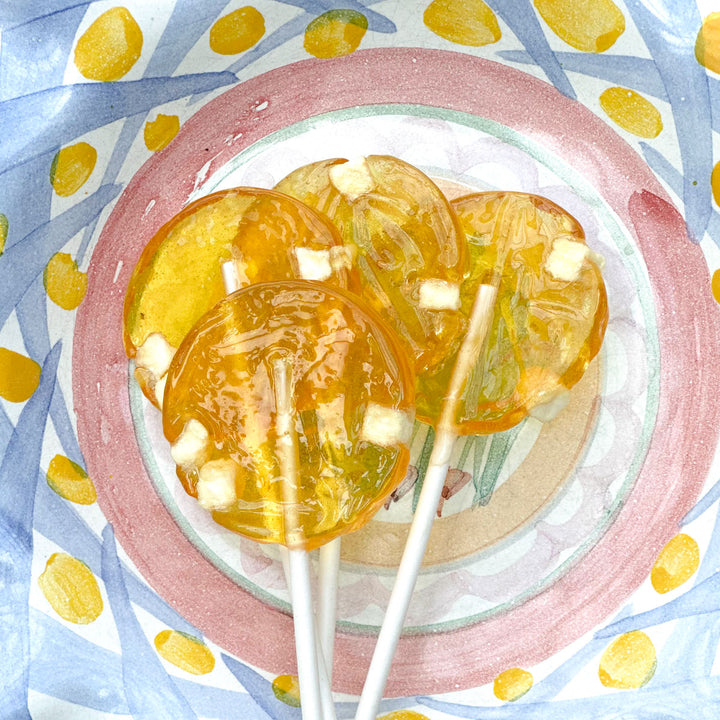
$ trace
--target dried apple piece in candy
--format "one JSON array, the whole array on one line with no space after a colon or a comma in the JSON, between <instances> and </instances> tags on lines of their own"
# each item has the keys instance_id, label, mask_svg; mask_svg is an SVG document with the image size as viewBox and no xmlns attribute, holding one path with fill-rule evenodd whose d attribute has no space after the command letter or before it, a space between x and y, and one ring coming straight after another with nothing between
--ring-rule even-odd
<instances>
[{"instance_id":1,"label":"dried apple piece in candy","mask_svg":"<svg viewBox=\"0 0 720 720\"><path fill-rule=\"evenodd\" d=\"M468 318L479 284L490 281L501 265L501 273L493 320L484 349L465 386L456 419L459 434L498 432L513 426L531 413L546 420L567 401L567 390L577 383L600 348L608 319L607 297L600 269L602 259L586 245L584 233L576 219L550 200L535 195L510 192L483 192L459 198L452 202L468 239L472 267L461 291L461 312ZM452 354L436 372L417 377L417 417L433 423L437 418L456 357Z\"/></svg>"},{"instance_id":2,"label":"dried apple piece in candy","mask_svg":"<svg viewBox=\"0 0 720 720\"><path fill-rule=\"evenodd\" d=\"M301 529L302 545L309 550L365 523L404 477L408 462L408 444L413 418L414 378L396 336L370 308L363 307L347 293L313 282L285 282L252 285L229 295L204 316L185 338L174 358L168 374L162 422L183 486L225 527L258 541L294 545L285 526L288 494L280 471L273 371L278 362L290 363L293 387L293 426L297 436L299 485L290 495L298 498L291 511Z\"/></svg>"},{"instance_id":3,"label":"dried apple piece in candy","mask_svg":"<svg viewBox=\"0 0 720 720\"><path fill-rule=\"evenodd\" d=\"M402 339L418 373L438 366L457 343L462 327L462 318L458 315L460 286L466 267L466 242L456 216L438 187L421 171L398 158L380 155L371 155L354 161L339 159L324 160L299 168L278 183L276 189L294 196L329 216L337 226L346 244L354 248L357 254L355 261L362 278L362 295L388 322Z\"/></svg>"},{"instance_id":4,"label":"dried apple piece in candy","mask_svg":"<svg viewBox=\"0 0 720 720\"><path fill-rule=\"evenodd\" d=\"M189 205L160 229L145 248L133 272L126 295L124 311L124 339L127 355L136 359L136 376L146 396L160 407L164 385L163 379L176 348L196 321L225 295L221 272L222 263L233 259L240 286L253 283L301 278L324 281L339 288L353 285L353 275L348 269L351 265L336 229L324 216L295 199L273 191L250 188L236 188L209 195Z\"/></svg>"}]
</instances>

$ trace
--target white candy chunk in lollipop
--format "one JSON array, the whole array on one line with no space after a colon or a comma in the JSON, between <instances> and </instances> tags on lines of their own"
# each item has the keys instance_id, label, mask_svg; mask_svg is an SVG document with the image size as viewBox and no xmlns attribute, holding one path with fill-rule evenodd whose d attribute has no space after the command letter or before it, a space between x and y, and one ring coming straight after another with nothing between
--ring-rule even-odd
<instances>
[{"instance_id":1,"label":"white candy chunk in lollipop","mask_svg":"<svg viewBox=\"0 0 720 720\"><path fill-rule=\"evenodd\" d=\"M461 305L459 284L450 282L440 279L433 278L422 281L419 287L419 305L421 308L434 310L458 310Z\"/></svg>"},{"instance_id":2,"label":"white candy chunk in lollipop","mask_svg":"<svg viewBox=\"0 0 720 720\"><path fill-rule=\"evenodd\" d=\"M144 343L137 349L135 359L136 365L148 371L156 381L166 374L170 366L175 350L161 333L151 333L146 339Z\"/></svg>"},{"instance_id":3,"label":"white candy chunk in lollipop","mask_svg":"<svg viewBox=\"0 0 720 720\"><path fill-rule=\"evenodd\" d=\"M331 277L333 270L328 250L314 250L302 247L295 247L294 251L298 264L299 274L302 279L321 281Z\"/></svg>"},{"instance_id":4,"label":"white candy chunk in lollipop","mask_svg":"<svg viewBox=\"0 0 720 720\"><path fill-rule=\"evenodd\" d=\"M227 509L237 501L236 479L238 470L237 464L231 458L212 460L206 463L199 469L199 479L197 485L197 496L199 504L208 511L219 511Z\"/></svg>"},{"instance_id":5,"label":"white candy chunk in lollipop","mask_svg":"<svg viewBox=\"0 0 720 720\"><path fill-rule=\"evenodd\" d=\"M372 191L375 187L375 183L366 160L363 156L349 161L345 163L332 166L329 170L329 179L333 186L349 200L353 201L365 194Z\"/></svg>"},{"instance_id":6,"label":"white candy chunk in lollipop","mask_svg":"<svg viewBox=\"0 0 720 720\"><path fill-rule=\"evenodd\" d=\"M407 413L393 408L389 408L376 403L370 402L367 407L360 435L361 440L383 447L389 447L408 442L412 432L413 420Z\"/></svg>"},{"instance_id":7,"label":"white candy chunk in lollipop","mask_svg":"<svg viewBox=\"0 0 720 720\"><path fill-rule=\"evenodd\" d=\"M171 446L171 455L176 464L182 467L197 467L203 464L206 458L210 443L209 432L202 423L193 418L189 420L176 440Z\"/></svg>"},{"instance_id":8,"label":"white candy chunk in lollipop","mask_svg":"<svg viewBox=\"0 0 720 720\"><path fill-rule=\"evenodd\" d=\"M546 261L546 269L555 279L570 282L578 280L584 263L591 251L586 244L563 238L558 238L553 243L552 250Z\"/></svg>"},{"instance_id":9,"label":"white candy chunk in lollipop","mask_svg":"<svg viewBox=\"0 0 720 720\"><path fill-rule=\"evenodd\" d=\"M156 382L154 389L154 393L159 407L162 409L165 388L167 379L167 375L164 375L161 379Z\"/></svg>"}]
</instances>

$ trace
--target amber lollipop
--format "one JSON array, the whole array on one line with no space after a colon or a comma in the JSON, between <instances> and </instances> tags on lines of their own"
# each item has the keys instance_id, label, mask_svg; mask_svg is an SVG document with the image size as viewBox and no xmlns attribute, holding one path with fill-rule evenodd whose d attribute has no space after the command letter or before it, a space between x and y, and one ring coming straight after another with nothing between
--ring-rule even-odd
<instances>
[{"instance_id":1,"label":"amber lollipop","mask_svg":"<svg viewBox=\"0 0 720 720\"><path fill-rule=\"evenodd\" d=\"M193 327L180 346L167 373L163 407L163 426L184 487L223 526L258 542L283 544L289 551L303 715L308 718L320 718L317 664L306 552L362 525L373 515L404 476L409 458L408 442L413 420L414 385L412 372L395 336L371 309L363 307L347 293L314 282L289 281L251 285L224 298Z\"/></svg>"},{"instance_id":2,"label":"amber lollipop","mask_svg":"<svg viewBox=\"0 0 720 720\"><path fill-rule=\"evenodd\" d=\"M607 321L607 302L597 256L587 247L581 225L560 207L541 197L518 193L479 193L452 202L470 243L472 267L463 287L459 312L466 318L466 331L460 349L434 371L418 376L419 414L436 425L435 442L401 562L358 707L356 720L375 720L427 543L456 437L464 433L493 432L511 427L533 411L546 418L561 407L568 388L578 381L600 348Z\"/></svg>"}]
</instances>

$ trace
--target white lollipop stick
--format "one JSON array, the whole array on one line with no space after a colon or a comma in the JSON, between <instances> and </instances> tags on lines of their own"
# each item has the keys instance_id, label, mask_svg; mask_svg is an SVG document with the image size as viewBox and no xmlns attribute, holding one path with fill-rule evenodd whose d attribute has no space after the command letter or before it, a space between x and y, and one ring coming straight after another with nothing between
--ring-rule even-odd
<instances>
[{"instance_id":1,"label":"white lollipop stick","mask_svg":"<svg viewBox=\"0 0 720 720\"><path fill-rule=\"evenodd\" d=\"M334 650L338 580L340 560L341 542L339 537L322 546L319 551L319 569L318 584L319 588L318 605L318 618L320 645L327 672L328 680L331 686Z\"/></svg>"},{"instance_id":2,"label":"white lollipop stick","mask_svg":"<svg viewBox=\"0 0 720 720\"><path fill-rule=\"evenodd\" d=\"M335 715L329 683L322 660L318 657L308 554L304 549L283 547L280 548L287 562L288 585L292 604L302 716L304 720L334 720ZM286 537L290 545L302 539L296 512L297 490L297 443L293 423L292 383L290 364L283 360L277 360L273 365L274 390L276 406L276 427L278 438L279 463L285 480L283 484ZM222 264L221 270L225 291L229 294L241 288L235 262L229 261Z\"/></svg>"},{"instance_id":3,"label":"white lollipop stick","mask_svg":"<svg viewBox=\"0 0 720 720\"><path fill-rule=\"evenodd\" d=\"M496 285L480 285L473 307L467 334L460 349L443 406L427 471L396 578L355 716L356 720L375 720L425 551L447 472L456 436L455 418L460 395L470 372L482 350L493 316L493 311L498 289Z\"/></svg>"},{"instance_id":4,"label":"white lollipop stick","mask_svg":"<svg viewBox=\"0 0 720 720\"><path fill-rule=\"evenodd\" d=\"M279 465L284 479L283 486L285 513L285 537L289 547L288 552L290 575L290 591L293 614L302 716L304 720L317 720L322 717L322 711L315 624L310 577L308 552L295 546L302 541L302 533L297 516L297 440L294 430L291 367L286 360L276 360L273 364L274 391L276 406L276 427Z\"/></svg>"}]
</instances>

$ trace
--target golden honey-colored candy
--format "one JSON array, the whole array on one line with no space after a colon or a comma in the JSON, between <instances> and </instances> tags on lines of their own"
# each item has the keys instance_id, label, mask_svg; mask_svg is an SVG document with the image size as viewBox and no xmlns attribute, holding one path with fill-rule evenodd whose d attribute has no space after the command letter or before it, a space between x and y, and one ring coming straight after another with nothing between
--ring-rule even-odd
<instances>
[{"instance_id":1,"label":"golden honey-colored candy","mask_svg":"<svg viewBox=\"0 0 720 720\"><path fill-rule=\"evenodd\" d=\"M294 196L326 214L337 226L346 244L354 248L357 253L356 264L362 278L362 296L382 316L401 338L418 374L439 365L458 341L462 323L454 305L466 268L466 242L460 225L448 202L435 184L418 169L397 158L380 155L372 155L352 162L341 159L324 160L297 169L278 183L276 189Z\"/></svg>"},{"instance_id":2,"label":"golden honey-colored candy","mask_svg":"<svg viewBox=\"0 0 720 720\"><path fill-rule=\"evenodd\" d=\"M165 343L169 357L199 318L225 295L221 267L225 261L234 260L241 286L259 282L301 278L309 275L339 287L356 284L336 229L326 218L292 198L273 191L250 188L236 188L209 195L189 205L160 229L145 248L130 279L124 306L124 341L128 357L134 357L151 335ZM164 373L163 366L151 372L140 366L135 375L146 395L157 406L156 384Z\"/></svg>"},{"instance_id":3,"label":"golden honey-colored candy","mask_svg":"<svg viewBox=\"0 0 720 720\"><path fill-rule=\"evenodd\" d=\"M497 264L502 266L493 320L484 350L464 388L456 417L457 431L461 434L497 432L516 425L535 407L551 402L580 379L601 345L608 318L606 293L600 270L586 244L582 228L574 218L553 202L535 195L505 192L485 192L459 198L452 203L467 236L471 258L471 270L462 287L462 315L468 318L479 286L497 277ZM417 377L417 413L419 418L431 423L437 420L456 356L451 354L434 374L426 373Z\"/></svg>"},{"instance_id":4,"label":"golden honey-colored candy","mask_svg":"<svg viewBox=\"0 0 720 720\"><path fill-rule=\"evenodd\" d=\"M254 284L223 299L195 325L178 350L168 373L162 422L183 485L222 525L255 540L311 549L364 524L405 475L408 461L408 442L412 424L413 376L396 337L371 309L361 307L349 294L309 281ZM292 422L297 438L297 485L282 477L273 373L278 361L292 367Z\"/></svg>"}]
</instances>

